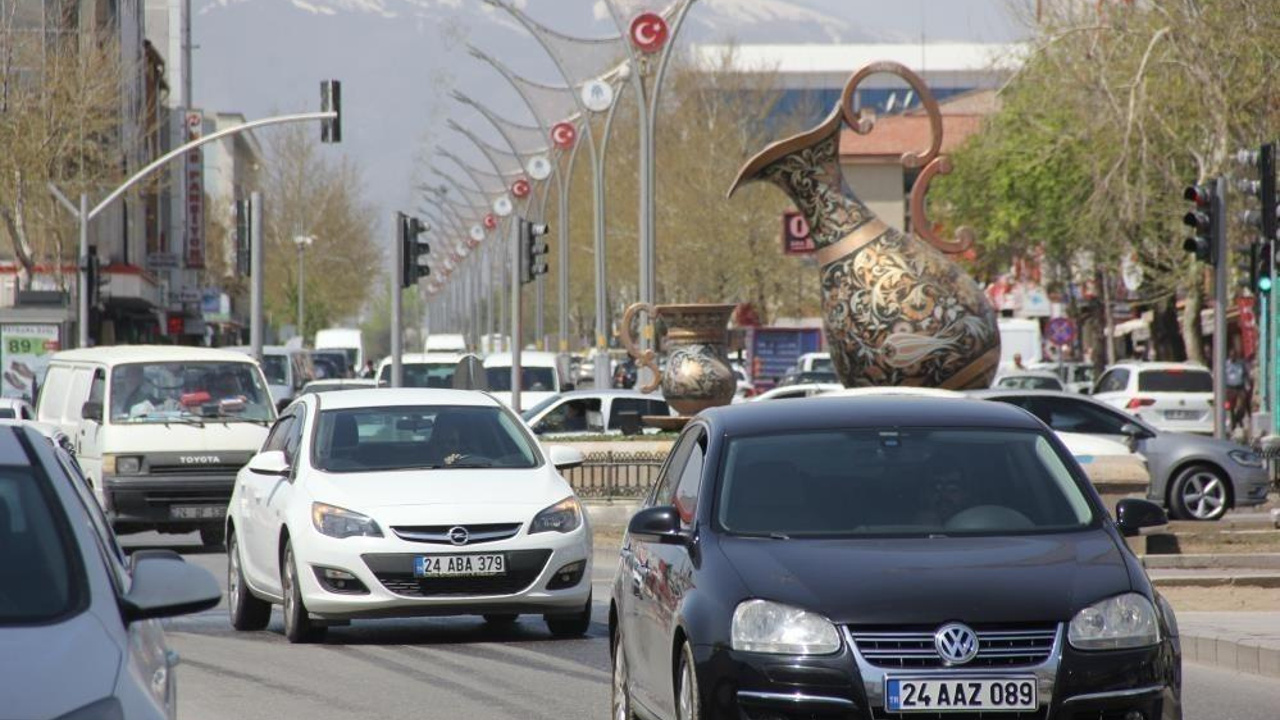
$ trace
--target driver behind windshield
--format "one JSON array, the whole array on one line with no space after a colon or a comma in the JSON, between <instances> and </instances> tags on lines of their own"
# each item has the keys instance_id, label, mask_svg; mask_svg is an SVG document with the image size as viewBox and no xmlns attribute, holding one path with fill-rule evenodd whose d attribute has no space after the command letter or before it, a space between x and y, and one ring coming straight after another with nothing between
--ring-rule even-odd
<instances>
[{"instance_id":1,"label":"driver behind windshield","mask_svg":"<svg viewBox=\"0 0 1280 720\"><path fill-rule=\"evenodd\" d=\"M158 410L169 411L179 409L176 400L160 392L146 376L143 365L122 365L113 372L113 387L111 396L112 418L119 419L141 417Z\"/></svg>"}]
</instances>

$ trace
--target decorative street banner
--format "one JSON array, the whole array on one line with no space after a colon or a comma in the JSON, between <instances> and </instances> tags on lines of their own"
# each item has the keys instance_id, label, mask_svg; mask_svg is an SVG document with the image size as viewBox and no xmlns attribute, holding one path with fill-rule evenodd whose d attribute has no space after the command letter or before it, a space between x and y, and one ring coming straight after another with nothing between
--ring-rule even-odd
<instances>
[{"instance_id":1,"label":"decorative street banner","mask_svg":"<svg viewBox=\"0 0 1280 720\"><path fill-rule=\"evenodd\" d=\"M58 325L0 325L0 364L3 368L2 396L6 398L21 398L33 404L40 384L44 379L51 355L60 349L60 331Z\"/></svg>"},{"instance_id":2,"label":"decorative street banner","mask_svg":"<svg viewBox=\"0 0 1280 720\"><path fill-rule=\"evenodd\" d=\"M205 251L203 197L203 158L201 149L197 148L189 151L186 156L184 180L185 186L186 230L184 253L186 268L203 269L205 265ZM198 140L202 135L203 123L203 113L199 109L186 112L186 141Z\"/></svg>"}]
</instances>

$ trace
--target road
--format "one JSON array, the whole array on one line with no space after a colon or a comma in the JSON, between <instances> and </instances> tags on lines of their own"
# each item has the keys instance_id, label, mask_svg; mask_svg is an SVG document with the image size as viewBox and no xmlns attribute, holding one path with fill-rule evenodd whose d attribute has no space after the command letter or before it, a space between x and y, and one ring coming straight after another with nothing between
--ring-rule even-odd
<instances>
[{"instance_id":1,"label":"road","mask_svg":"<svg viewBox=\"0 0 1280 720\"><path fill-rule=\"evenodd\" d=\"M308 718L312 720L375 718L382 720L434 718L568 720L608 718L609 692L606 600L613 566L611 552L599 551L593 575L595 616L587 638L566 641L551 639L540 618L525 617L513 628L493 631L477 618L368 621L331 629L324 645L292 646L282 636L282 619L277 609L267 632L237 634L229 627L225 604L201 614L166 621L171 645L182 655L179 671L179 716L185 720ZM1188 663L1184 668L1184 699L1186 720L1274 720L1280 703L1280 682ZM125 547L172 547L216 575L225 588L225 554L199 551L196 536L164 536L145 534L123 537Z\"/></svg>"}]
</instances>

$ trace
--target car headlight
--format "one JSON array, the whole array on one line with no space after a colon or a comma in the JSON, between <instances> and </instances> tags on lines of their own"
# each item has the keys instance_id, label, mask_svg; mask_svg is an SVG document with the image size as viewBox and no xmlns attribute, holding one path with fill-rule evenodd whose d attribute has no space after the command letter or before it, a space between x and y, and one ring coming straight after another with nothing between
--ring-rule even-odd
<instances>
[{"instance_id":1,"label":"car headlight","mask_svg":"<svg viewBox=\"0 0 1280 720\"><path fill-rule=\"evenodd\" d=\"M122 456L107 454L103 454L103 474L135 475L141 473L142 459L140 456Z\"/></svg>"},{"instance_id":2,"label":"car headlight","mask_svg":"<svg viewBox=\"0 0 1280 720\"><path fill-rule=\"evenodd\" d=\"M1093 650L1136 648L1154 645L1159 641L1158 622L1153 604L1144 596L1136 593L1126 593L1099 602L1085 608L1076 614L1069 625L1068 640L1076 649Z\"/></svg>"},{"instance_id":3,"label":"car headlight","mask_svg":"<svg viewBox=\"0 0 1280 720\"><path fill-rule=\"evenodd\" d=\"M1229 451L1228 456L1235 462L1244 467L1259 468L1263 467L1263 459L1259 454L1249 450L1241 449Z\"/></svg>"},{"instance_id":4,"label":"car headlight","mask_svg":"<svg viewBox=\"0 0 1280 720\"><path fill-rule=\"evenodd\" d=\"M538 512L530 525L529 534L551 531L567 533L577 529L581 524L581 509L578 500L571 496L557 503Z\"/></svg>"},{"instance_id":5,"label":"car headlight","mask_svg":"<svg viewBox=\"0 0 1280 720\"><path fill-rule=\"evenodd\" d=\"M834 625L821 615L779 603L758 599L741 602L734 611L731 628L731 642L733 650L762 653L798 655L817 655L834 653L840 649L839 635Z\"/></svg>"},{"instance_id":6,"label":"car headlight","mask_svg":"<svg viewBox=\"0 0 1280 720\"><path fill-rule=\"evenodd\" d=\"M376 521L362 514L342 508L318 502L314 502L312 506L312 516L313 524L319 533L336 538L344 538L356 536L382 537L383 535Z\"/></svg>"}]
</instances>

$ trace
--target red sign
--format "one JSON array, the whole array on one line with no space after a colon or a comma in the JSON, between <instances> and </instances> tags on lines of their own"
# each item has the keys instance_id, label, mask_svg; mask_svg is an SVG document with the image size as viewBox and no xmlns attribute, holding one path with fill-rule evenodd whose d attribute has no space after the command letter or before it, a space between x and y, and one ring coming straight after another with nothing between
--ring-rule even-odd
<instances>
[{"instance_id":1,"label":"red sign","mask_svg":"<svg viewBox=\"0 0 1280 720\"><path fill-rule=\"evenodd\" d=\"M205 248L203 204L204 200L202 151L198 147L186 153L185 174L184 180L185 184L186 232L184 246L185 264L187 268L200 269L205 268ZM190 111L185 114L187 141L199 139L202 134L203 114L199 111Z\"/></svg>"},{"instance_id":2,"label":"red sign","mask_svg":"<svg viewBox=\"0 0 1280 720\"><path fill-rule=\"evenodd\" d=\"M555 146L562 150L568 150L572 148L576 142L577 132L576 128L572 122L565 121L556 124L551 131L551 139Z\"/></svg>"},{"instance_id":3,"label":"red sign","mask_svg":"<svg viewBox=\"0 0 1280 720\"><path fill-rule=\"evenodd\" d=\"M182 335L184 330L184 319L181 315L171 314L167 316L167 321L166 325L167 335L174 336Z\"/></svg>"},{"instance_id":4,"label":"red sign","mask_svg":"<svg viewBox=\"0 0 1280 720\"><path fill-rule=\"evenodd\" d=\"M816 250L811 234L810 225L801 213L793 211L783 213L783 248L784 254L793 255L799 255L810 254Z\"/></svg>"},{"instance_id":5,"label":"red sign","mask_svg":"<svg viewBox=\"0 0 1280 720\"><path fill-rule=\"evenodd\" d=\"M484 215L483 223L486 228L491 230L497 228L497 219L495 215L491 213Z\"/></svg>"},{"instance_id":6,"label":"red sign","mask_svg":"<svg viewBox=\"0 0 1280 720\"><path fill-rule=\"evenodd\" d=\"M1243 358L1250 359L1254 358L1258 348L1259 340L1259 330L1256 319L1254 307L1254 298L1241 297L1236 299L1238 311L1239 325L1242 343Z\"/></svg>"},{"instance_id":7,"label":"red sign","mask_svg":"<svg viewBox=\"0 0 1280 720\"><path fill-rule=\"evenodd\" d=\"M666 22L660 15L650 12L639 14L630 24L630 37L634 45L642 52L651 53L661 50L668 38L669 30Z\"/></svg>"},{"instance_id":8,"label":"red sign","mask_svg":"<svg viewBox=\"0 0 1280 720\"><path fill-rule=\"evenodd\" d=\"M525 198L531 193L531 187L529 181L523 178L515 180L511 187L512 194L517 198Z\"/></svg>"}]
</instances>

